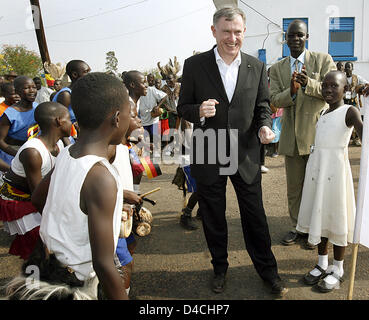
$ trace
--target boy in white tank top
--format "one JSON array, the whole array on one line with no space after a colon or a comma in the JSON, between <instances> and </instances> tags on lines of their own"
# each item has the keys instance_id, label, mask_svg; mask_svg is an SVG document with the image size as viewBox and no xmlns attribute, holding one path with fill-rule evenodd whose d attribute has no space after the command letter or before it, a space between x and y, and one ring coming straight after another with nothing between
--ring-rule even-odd
<instances>
[{"instance_id":1,"label":"boy in white tank top","mask_svg":"<svg viewBox=\"0 0 369 320\"><path fill-rule=\"evenodd\" d=\"M107 299L117 300L128 299L123 282L114 264L114 254L120 230L123 192L118 174L108 161L108 145L120 144L128 128L130 112L127 91L118 79L104 73L91 73L78 80L73 88L72 98L72 107L80 127L79 138L76 143L64 149L59 156L54 169L38 186L33 194L32 201L42 214L40 231L44 252L41 247L38 253L31 257L27 264L40 265L45 260L54 261L59 271L68 270L61 279L40 267L40 279L49 283L44 286L50 286L51 281L69 285L67 289L53 291L60 299L81 296L81 292L87 295L87 299L97 299L97 278ZM43 260L37 261L38 256L43 256Z\"/></svg>"}]
</instances>

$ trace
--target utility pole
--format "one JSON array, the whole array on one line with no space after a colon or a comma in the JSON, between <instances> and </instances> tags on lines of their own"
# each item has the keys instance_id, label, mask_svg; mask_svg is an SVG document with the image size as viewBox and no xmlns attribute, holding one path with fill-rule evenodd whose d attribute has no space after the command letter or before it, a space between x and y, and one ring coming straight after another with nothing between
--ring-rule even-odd
<instances>
[{"instance_id":1,"label":"utility pole","mask_svg":"<svg viewBox=\"0 0 369 320\"><path fill-rule=\"evenodd\" d=\"M33 14L33 18L35 29L37 39L40 53L43 65L44 65L45 62L50 63L51 63L46 40L43 24L40 5L38 0L30 0L31 7ZM34 20L37 19L37 21Z\"/></svg>"}]
</instances>

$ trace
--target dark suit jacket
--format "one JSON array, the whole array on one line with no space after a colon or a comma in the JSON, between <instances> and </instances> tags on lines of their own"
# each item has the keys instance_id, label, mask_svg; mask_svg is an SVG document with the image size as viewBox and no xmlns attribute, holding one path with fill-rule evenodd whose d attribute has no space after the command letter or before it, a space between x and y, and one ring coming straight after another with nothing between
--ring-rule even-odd
<instances>
[{"instance_id":1,"label":"dark suit jacket","mask_svg":"<svg viewBox=\"0 0 369 320\"><path fill-rule=\"evenodd\" d=\"M193 56L185 60L182 77L181 88L177 110L180 117L194 123L194 132L199 129L203 132L208 129L215 129L215 133L220 129L227 129L227 152L230 151L229 138L230 140L229 129L238 129L238 138L237 142L238 152L238 171L245 182L249 184L253 182L258 175L260 168L260 141L258 137L258 130L264 125L270 128L272 124L267 76L264 63L253 57L241 52L241 62L236 86L232 101L228 100L215 58L213 49L207 52ZM191 161L191 174L199 182L210 185L215 182L219 174L219 169L221 165L218 160L214 165L207 157L208 152L216 150L223 153L225 149L219 150L219 138L215 143L206 141L204 145L205 163L199 163L195 151ZM210 118L206 118L204 126L200 124L199 109L202 102L212 98L220 102L216 107L216 115ZM193 150L196 150L196 142L194 138L193 143Z\"/></svg>"}]
</instances>

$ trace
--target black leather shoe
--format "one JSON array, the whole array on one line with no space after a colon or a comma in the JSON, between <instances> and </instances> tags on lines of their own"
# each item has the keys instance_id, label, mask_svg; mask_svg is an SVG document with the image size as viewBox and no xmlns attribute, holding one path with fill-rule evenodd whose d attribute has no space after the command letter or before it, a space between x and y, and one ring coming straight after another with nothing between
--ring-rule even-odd
<instances>
[{"instance_id":1,"label":"black leather shoe","mask_svg":"<svg viewBox=\"0 0 369 320\"><path fill-rule=\"evenodd\" d=\"M226 280L225 275L225 273L221 273L219 274L215 274L213 279L212 280L212 291L216 293L221 293L224 291L225 287Z\"/></svg>"},{"instance_id":2,"label":"black leather shoe","mask_svg":"<svg viewBox=\"0 0 369 320\"><path fill-rule=\"evenodd\" d=\"M312 275L310 272L304 275L303 279L304 279L305 284L310 285L314 285L318 283L321 279L325 277L326 273L319 265L316 265L314 268L318 269L321 273L320 275L316 276Z\"/></svg>"},{"instance_id":3,"label":"black leather shoe","mask_svg":"<svg viewBox=\"0 0 369 320\"><path fill-rule=\"evenodd\" d=\"M275 279L270 283L271 285L271 293L278 296L283 297L288 291L287 287L286 287L281 279Z\"/></svg>"},{"instance_id":4,"label":"black leather shoe","mask_svg":"<svg viewBox=\"0 0 369 320\"><path fill-rule=\"evenodd\" d=\"M198 229L198 228L194 223L191 216L188 216L184 214L182 214L180 218L180 222L181 226L185 228L186 230L190 230L190 231Z\"/></svg>"},{"instance_id":5,"label":"black leather shoe","mask_svg":"<svg viewBox=\"0 0 369 320\"><path fill-rule=\"evenodd\" d=\"M317 245L314 245L310 243L307 241L306 241L305 245L305 249L309 250L313 250L317 248Z\"/></svg>"},{"instance_id":6,"label":"black leather shoe","mask_svg":"<svg viewBox=\"0 0 369 320\"><path fill-rule=\"evenodd\" d=\"M300 235L296 232L289 231L286 236L283 238L281 242L282 244L287 246L295 244L299 236Z\"/></svg>"}]
</instances>

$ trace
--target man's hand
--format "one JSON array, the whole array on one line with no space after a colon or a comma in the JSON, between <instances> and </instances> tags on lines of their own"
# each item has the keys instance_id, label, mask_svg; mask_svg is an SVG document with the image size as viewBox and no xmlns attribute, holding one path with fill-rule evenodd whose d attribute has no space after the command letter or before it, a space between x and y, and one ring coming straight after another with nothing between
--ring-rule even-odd
<instances>
[{"instance_id":1,"label":"man's hand","mask_svg":"<svg viewBox=\"0 0 369 320\"><path fill-rule=\"evenodd\" d=\"M122 214L122 220L125 221L129 219L133 214L133 209L131 205L127 204L123 204L123 209L122 211L127 213L127 215Z\"/></svg>"},{"instance_id":2,"label":"man's hand","mask_svg":"<svg viewBox=\"0 0 369 320\"><path fill-rule=\"evenodd\" d=\"M268 127L266 126L264 126L260 128L259 133L259 137L262 144L268 144L272 142L274 140L275 136L274 132Z\"/></svg>"},{"instance_id":3,"label":"man's hand","mask_svg":"<svg viewBox=\"0 0 369 320\"><path fill-rule=\"evenodd\" d=\"M129 204L130 205L137 205L142 203L143 202L141 198L135 192L128 190L124 190L123 192L124 202Z\"/></svg>"},{"instance_id":4,"label":"man's hand","mask_svg":"<svg viewBox=\"0 0 369 320\"><path fill-rule=\"evenodd\" d=\"M306 87L306 86L308 82L308 78L305 66L305 64L302 68L301 72L296 74L296 82L300 84L302 87Z\"/></svg>"},{"instance_id":5,"label":"man's hand","mask_svg":"<svg viewBox=\"0 0 369 320\"><path fill-rule=\"evenodd\" d=\"M292 98L295 94L297 94L298 89L302 86L296 81L297 73L298 72L294 72L292 75L291 81L290 84L290 92Z\"/></svg>"},{"instance_id":6,"label":"man's hand","mask_svg":"<svg viewBox=\"0 0 369 320\"><path fill-rule=\"evenodd\" d=\"M208 99L208 100L203 102L200 106L200 118L205 117L205 118L214 117L216 113L216 110L215 105L220 103L217 100L213 99Z\"/></svg>"}]
</instances>

